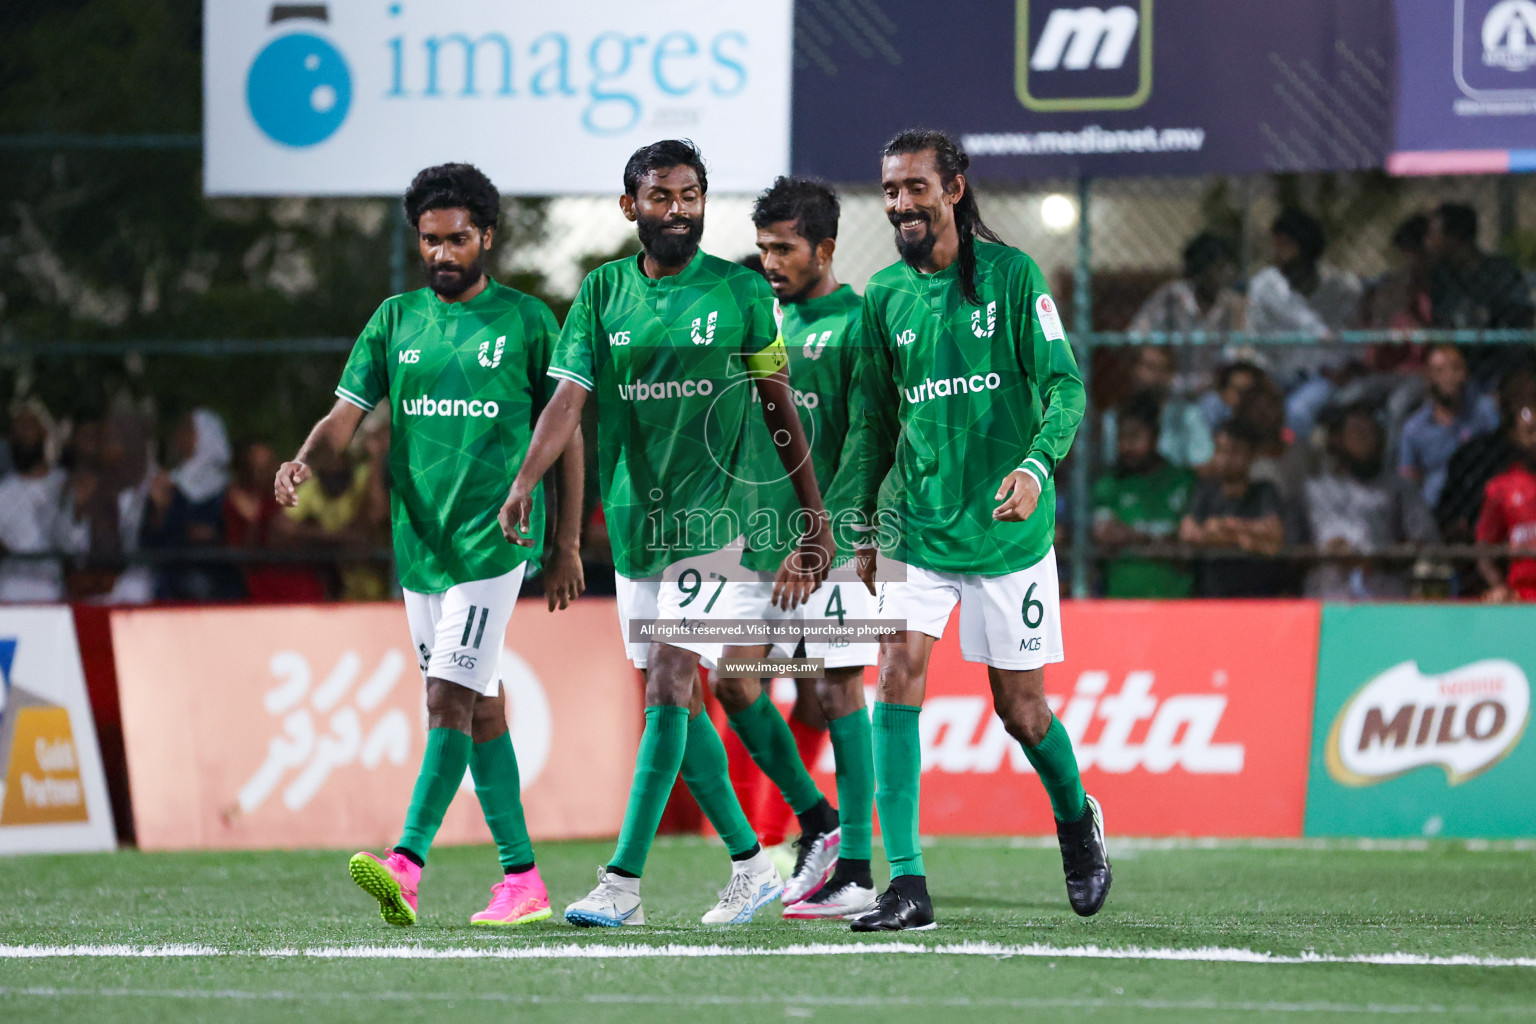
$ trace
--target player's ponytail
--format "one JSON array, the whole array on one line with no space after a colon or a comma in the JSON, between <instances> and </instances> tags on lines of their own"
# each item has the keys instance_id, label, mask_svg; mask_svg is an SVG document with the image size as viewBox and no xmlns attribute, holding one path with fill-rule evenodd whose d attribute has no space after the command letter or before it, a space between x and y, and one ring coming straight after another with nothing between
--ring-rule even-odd
<instances>
[{"instance_id":1,"label":"player's ponytail","mask_svg":"<svg viewBox=\"0 0 1536 1024\"><path fill-rule=\"evenodd\" d=\"M968 179L964 186L964 193L953 208L959 240L957 270L963 296L968 304L981 305L975 284L976 262L974 243L977 237L1003 245L1002 239L982 220L973 188ZM932 130L912 129L898 134L887 143L883 156L933 151L942 186L948 190L956 185L956 177L967 174L970 158L946 132Z\"/></svg>"}]
</instances>

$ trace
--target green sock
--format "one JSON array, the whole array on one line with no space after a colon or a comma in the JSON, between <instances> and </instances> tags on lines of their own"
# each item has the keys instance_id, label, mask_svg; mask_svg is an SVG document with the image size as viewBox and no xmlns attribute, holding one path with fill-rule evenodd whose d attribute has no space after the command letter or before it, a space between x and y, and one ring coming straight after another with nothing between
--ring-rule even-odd
<instances>
[{"instance_id":1,"label":"green sock","mask_svg":"<svg viewBox=\"0 0 1536 1024\"><path fill-rule=\"evenodd\" d=\"M641 737L634 776L616 851L608 865L637 878L642 874L647 856L682 763L687 736L687 708L664 705L647 707L645 711L646 723Z\"/></svg>"},{"instance_id":2,"label":"green sock","mask_svg":"<svg viewBox=\"0 0 1536 1024\"><path fill-rule=\"evenodd\" d=\"M505 871L533 863L534 858L520 797L520 777L514 749L508 731L493 739L473 745L470 768L486 822L497 845L500 862Z\"/></svg>"},{"instance_id":3,"label":"green sock","mask_svg":"<svg viewBox=\"0 0 1536 1024\"><path fill-rule=\"evenodd\" d=\"M892 878L910 875L925 875L919 840L919 803L921 756L918 724L920 707L875 702L873 718L873 761L876 784L876 796L884 844Z\"/></svg>"},{"instance_id":4,"label":"green sock","mask_svg":"<svg viewBox=\"0 0 1536 1024\"><path fill-rule=\"evenodd\" d=\"M841 838L839 856L850 859L867 860L871 857L873 808L875 787L870 718L867 709L860 709L828 723L835 758Z\"/></svg>"},{"instance_id":5,"label":"green sock","mask_svg":"<svg viewBox=\"0 0 1536 1024\"><path fill-rule=\"evenodd\" d=\"M742 809L730 781L727 754L718 733L707 714L701 713L690 720L687 727L687 739L680 774L697 802L724 842L733 857L751 850L757 843L756 835Z\"/></svg>"},{"instance_id":6,"label":"green sock","mask_svg":"<svg viewBox=\"0 0 1536 1024\"><path fill-rule=\"evenodd\" d=\"M1034 767L1049 796L1054 815L1059 821L1070 822L1080 819L1085 807L1085 794L1070 738L1058 719L1053 716L1052 723L1040 743L1034 748L1021 744L1028 760Z\"/></svg>"},{"instance_id":7,"label":"green sock","mask_svg":"<svg viewBox=\"0 0 1536 1024\"><path fill-rule=\"evenodd\" d=\"M472 740L468 734L447 728L429 729L421 767L413 791L403 832L396 847L408 851L425 863L434 837L463 779L471 754Z\"/></svg>"},{"instance_id":8,"label":"green sock","mask_svg":"<svg viewBox=\"0 0 1536 1024\"><path fill-rule=\"evenodd\" d=\"M751 705L739 712L728 715L728 719L755 763L778 788L794 813L801 814L815 806L823 797L801 760L793 734L784 718L770 699L765 689Z\"/></svg>"}]
</instances>

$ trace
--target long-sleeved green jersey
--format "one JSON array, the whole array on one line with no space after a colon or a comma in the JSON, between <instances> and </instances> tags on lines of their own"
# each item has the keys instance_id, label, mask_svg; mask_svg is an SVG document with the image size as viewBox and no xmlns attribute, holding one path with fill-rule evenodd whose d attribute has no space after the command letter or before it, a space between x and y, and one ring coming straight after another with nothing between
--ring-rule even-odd
<instances>
[{"instance_id":1,"label":"long-sleeved green jersey","mask_svg":"<svg viewBox=\"0 0 1536 1024\"><path fill-rule=\"evenodd\" d=\"M873 276L862 300L860 381L864 399L827 502L829 508L855 507L874 525L882 553L906 563L938 571L998 576L1032 566L1052 548L1055 523L1055 470L1068 451L1086 406L1079 369L1040 269L1028 255L1005 245L975 242L978 306L967 302L961 291L957 263L930 275L898 262ZM1031 473L1042 487L1037 509L1024 523L1002 523L991 518L999 485L1016 468Z\"/></svg>"}]
</instances>

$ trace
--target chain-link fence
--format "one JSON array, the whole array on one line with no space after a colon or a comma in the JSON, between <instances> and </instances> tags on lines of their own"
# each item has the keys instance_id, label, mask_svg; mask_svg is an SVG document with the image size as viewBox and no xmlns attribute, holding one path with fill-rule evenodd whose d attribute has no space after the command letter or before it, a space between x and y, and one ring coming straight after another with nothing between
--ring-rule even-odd
<instances>
[{"instance_id":1,"label":"chain-link fence","mask_svg":"<svg viewBox=\"0 0 1536 1024\"><path fill-rule=\"evenodd\" d=\"M983 216L1002 237L1030 253L1043 268L1067 317L1091 391L1091 413L1060 481L1060 546L1078 594L1322 593L1344 596L1477 593L1493 581L1476 561L1510 539L1476 529L1487 481L1520 460L1511 432L1533 346L1528 323L1494 305L1469 270L1458 279L1427 253L1421 214L1454 202L1475 214L1480 249L1508 257L1487 266L1526 273L1536 264L1536 183L1524 178L1391 179L1377 173L1214 179L1133 179L977 185ZM237 482L264 453L289 453L327 406L350 340L383 295L420 285L419 257L393 200L202 200L195 136L149 139L10 137L0 172L9 200L0 216L0 396L44 414L50 463L77 474L102 448L93 438L134 417L163 465L175 462L176 426L195 408L212 409L227 424ZM561 317L586 270L636 246L614 196L507 200L493 266L500 279L543 297ZM881 195L865 183L845 186L835 269L857 289L895 256ZM1279 535L1196 527L1249 498L1216 495L1228 449L1247 444L1254 474L1278 495ZM718 255L740 259L754 250L750 195L712 196L703 245ZM1272 269L1297 224L1270 233L1282 210L1295 207L1316 220L1323 248L1312 274ZM1459 340L1468 383L1460 405L1434 402L1435 341ZM272 563L327 564L320 590L331 596L373 592L344 582L333 550L292 545ZM124 553L74 556L82 593L98 593ZM348 538L355 560L382 557L378 523ZM255 557L218 542L203 557L240 564ZM1149 418L1161 464L1136 461ZM1224 576L1262 560L1247 589ZM1295 318L1299 307L1314 307L1323 324ZM1344 443L1370 432L1365 456Z\"/></svg>"}]
</instances>

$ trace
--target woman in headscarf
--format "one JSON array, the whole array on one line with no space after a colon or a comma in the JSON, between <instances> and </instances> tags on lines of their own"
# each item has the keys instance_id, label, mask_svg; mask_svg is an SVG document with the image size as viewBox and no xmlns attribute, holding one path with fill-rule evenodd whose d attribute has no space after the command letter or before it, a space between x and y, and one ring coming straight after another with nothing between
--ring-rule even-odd
<instances>
[{"instance_id":1,"label":"woman in headscarf","mask_svg":"<svg viewBox=\"0 0 1536 1024\"><path fill-rule=\"evenodd\" d=\"M174 469L157 475L149 490L149 500L141 532L141 547L148 551L223 547L225 541L222 505L230 477L231 448L223 421L217 413L200 407L181 419L169 442ZM156 575L155 597L162 601L207 601L236 600L244 596L241 578L230 562L176 561L163 563Z\"/></svg>"}]
</instances>

